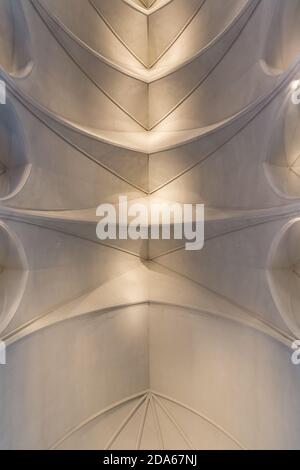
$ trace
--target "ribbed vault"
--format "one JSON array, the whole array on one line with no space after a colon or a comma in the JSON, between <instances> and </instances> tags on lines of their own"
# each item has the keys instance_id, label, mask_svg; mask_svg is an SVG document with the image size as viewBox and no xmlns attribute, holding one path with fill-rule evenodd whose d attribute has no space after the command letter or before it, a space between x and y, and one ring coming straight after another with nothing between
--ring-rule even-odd
<instances>
[{"instance_id":1,"label":"ribbed vault","mask_svg":"<svg viewBox=\"0 0 300 470\"><path fill-rule=\"evenodd\" d=\"M220 447L230 447L234 450L244 448L235 439L214 423L200 413L181 403L166 396L147 391L138 396L131 397L124 401L117 403L93 416L55 444L53 448L71 448L75 449L82 444L81 438L77 436L86 428L89 427L88 436L83 433L89 450L91 446L91 441L95 441L94 448L99 449L99 436L106 437L115 426L115 430L103 446L106 449L123 449L124 445L134 449L150 449L177 448L190 450L196 448L207 448L205 441L210 442L208 435L214 433L219 436L215 438ZM114 424L108 422L112 420Z\"/></svg>"},{"instance_id":2,"label":"ribbed vault","mask_svg":"<svg viewBox=\"0 0 300 470\"><path fill-rule=\"evenodd\" d=\"M6 82L8 103L0 107L0 338L7 343L7 363L0 371L0 447L4 449L90 448L99 449L155 448L177 449L300 448L299 368L291 364L291 344L299 334L299 193L299 108L291 102L291 94L300 76L299 0L90 0L15 0L0 2L0 77ZM99 241L96 236L96 207L105 201L117 205L119 195L126 195L131 203L205 203L205 244L203 250L189 253L181 240L129 240Z\"/></svg>"}]
</instances>

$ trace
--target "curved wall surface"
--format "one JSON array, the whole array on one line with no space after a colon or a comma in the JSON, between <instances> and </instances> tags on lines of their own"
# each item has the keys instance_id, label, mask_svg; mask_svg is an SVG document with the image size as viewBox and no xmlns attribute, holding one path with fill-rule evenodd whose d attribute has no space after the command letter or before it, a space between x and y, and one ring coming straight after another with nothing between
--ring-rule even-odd
<instances>
[{"instance_id":1,"label":"curved wall surface","mask_svg":"<svg viewBox=\"0 0 300 470\"><path fill-rule=\"evenodd\" d=\"M0 78L6 85L6 104L0 104L0 338L7 346L7 364L0 367L0 449L300 449L300 365L292 364L293 342L300 337L300 137L300 69L299 0L47 0L4 0L0 2ZM118 204L120 194L147 205L169 203L203 203L205 207L205 244L201 251L186 251L182 240L98 240L96 234L96 209L100 203Z\"/></svg>"}]
</instances>

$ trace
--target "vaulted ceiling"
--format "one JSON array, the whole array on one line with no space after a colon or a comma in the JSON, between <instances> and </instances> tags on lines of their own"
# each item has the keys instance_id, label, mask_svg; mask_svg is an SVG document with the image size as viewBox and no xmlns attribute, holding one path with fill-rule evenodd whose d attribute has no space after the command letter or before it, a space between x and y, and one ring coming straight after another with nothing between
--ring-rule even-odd
<instances>
[{"instance_id":1,"label":"vaulted ceiling","mask_svg":"<svg viewBox=\"0 0 300 470\"><path fill-rule=\"evenodd\" d=\"M292 84L300 78L300 0L0 0L0 78L7 83L7 103L0 106L0 338L7 344L7 365L0 367L0 447L4 449L88 448L215 449L300 448L300 368L291 363L292 342L300 336L300 199L300 107L291 102ZM131 201L205 204L205 245L201 251L186 251L181 240L131 240L99 241L96 236L96 207L103 202L118 204L119 195L126 195Z\"/></svg>"}]
</instances>

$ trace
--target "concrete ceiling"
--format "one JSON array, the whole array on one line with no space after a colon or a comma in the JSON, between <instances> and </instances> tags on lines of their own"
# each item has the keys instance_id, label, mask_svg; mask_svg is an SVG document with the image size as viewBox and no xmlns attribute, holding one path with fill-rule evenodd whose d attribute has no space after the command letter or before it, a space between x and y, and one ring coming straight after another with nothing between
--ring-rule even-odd
<instances>
[{"instance_id":1,"label":"concrete ceiling","mask_svg":"<svg viewBox=\"0 0 300 470\"><path fill-rule=\"evenodd\" d=\"M90 448L215 449L300 448L300 369L291 362L292 342L300 337L299 196L299 107L291 102L291 83L300 78L300 0L158 0L154 1L108 0L2 0L0 4L0 77L7 84L7 104L0 106L0 338L7 343L7 366L0 366L0 447L4 449ZM155 201L206 204L205 243L202 251L188 252L180 240L100 242L96 237L96 208L102 201L117 204L119 195L151 205Z\"/></svg>"}]
</instances>

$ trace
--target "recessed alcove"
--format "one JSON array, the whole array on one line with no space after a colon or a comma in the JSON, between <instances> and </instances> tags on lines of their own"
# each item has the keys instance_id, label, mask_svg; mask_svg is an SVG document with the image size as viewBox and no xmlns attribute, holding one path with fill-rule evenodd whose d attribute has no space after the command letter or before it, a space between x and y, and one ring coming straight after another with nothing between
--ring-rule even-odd
<instances>
[{"instance_id":1,"label":"recessed alcove","mask_svg":"<svg viewBox=\"0 0 300 470\"><path fill-rule=\"evenodd\" d=\"M0 333L3 332L10 322L16 312L22 298L26 285L27 276L26 263L26 259L21 242L9 227L4 223L0 221Z\"/></svg>"},{"instance_id":2,"label":"recessed alcove","mask_svg":"<svg viewBox=\"0 0 300 470\"><path fill-rule=\"evenodd\" d=\"M18 0L1 0L0 31L0 66L8 73L15 76L23 75L31 62L29 39L29 33L21 2Z\"/></svg>"},{"instance_id":3,"label":"recessed alcove","mask_svg":"<svg viewBox=\"0 0 300 470\"><path fill-rule=\"evenodd\" d=\"M282 197L289 199L296 199L300 197L300 106L295 105L292 101L292 89L290 90L276 113L276 119L273 123L272 135L270 140L267 159L265 165L265 169L267 177L275 192Z\"/></svg>"},{"instance_id":4,"label":"recessed alcove","mask_svg":"<svg viewBox=\"0 0 300 470\"><path fill-rule=\"evenodd\" d=\"M273 299L283 319L291 331L299 337L300 331L300 219L298 218L287 223L276 236L271 246L269 257L269 262L268 279Z\"/></svg>"},{"instance_id":5,"label":"recessed alcove","mask_svg":"<svg viewBox=\"0 0 300 470\"><path fill-rule=\"evenodd\" d=\"M13 108L9 101L8 101L6 105L0 105L0 201L11 197L19 191L27 179L29 166L27 160L24 139L22 132L21 125Z\"/></svg>"},{"instance_id":6,"label":"recessed alcove","mask_svg":"<svg viewBox=\"0 0 300 470\"><path fill-rule=\"evenodd\" d=\"M299 26L300 22L300 0L289 0L287 1L273 0L270 2L276 4L274 8L273 18L270 27L265 55L265 60L268 66L279 73L285 70L296 60L300 53L300 30Z\"/></svg>"}]
</instances>

